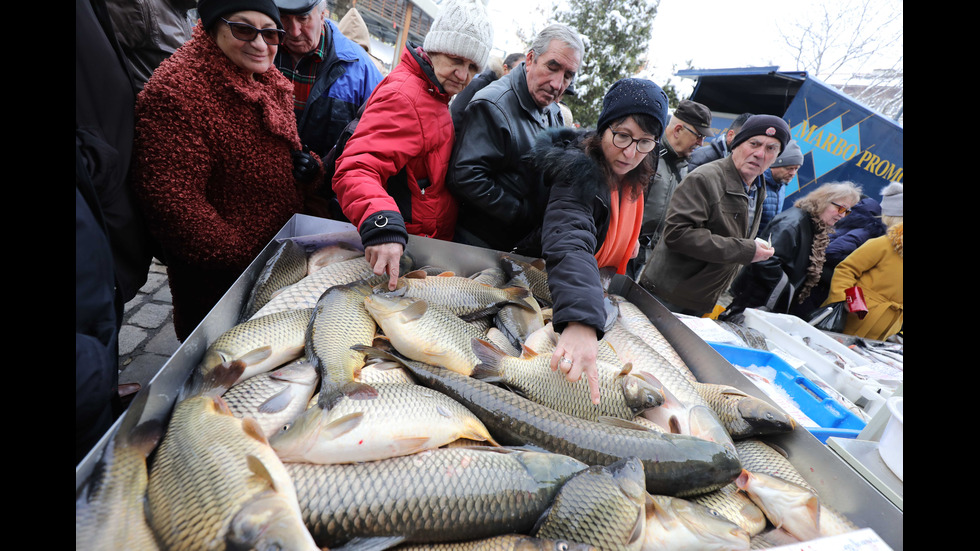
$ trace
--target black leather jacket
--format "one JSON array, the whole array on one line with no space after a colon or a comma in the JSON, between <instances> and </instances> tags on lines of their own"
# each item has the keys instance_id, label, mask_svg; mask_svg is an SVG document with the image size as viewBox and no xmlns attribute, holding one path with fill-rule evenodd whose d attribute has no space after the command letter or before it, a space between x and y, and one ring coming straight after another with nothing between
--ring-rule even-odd
<instances>
[{"instance_id":1,"label":"black leather jacket","mask_svg":"<svg viewBox=\"0 0 980 551\"><path fill-rule=\"evenodd\" d=\"M511 251L516 243L540 222L530 217L537 200L522 158L531 148L534 136L544 129L562 125L559 108L554 103L543 109L539 108L528 91L524 64L479 91L467 105L461 126L457 130L456 141L447 178L447 187L461 201L456 233L460 241L497 250Z\"/></svg>"}]
</instances>

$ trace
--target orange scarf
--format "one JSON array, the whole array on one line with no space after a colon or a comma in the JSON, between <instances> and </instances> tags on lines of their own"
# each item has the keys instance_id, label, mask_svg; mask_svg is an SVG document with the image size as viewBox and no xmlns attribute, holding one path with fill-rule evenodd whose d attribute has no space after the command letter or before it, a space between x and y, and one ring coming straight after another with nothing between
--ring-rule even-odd
<instances>
[{"instance_id":1,"label":"orange scarf","mask_svg":"<svg viewBox=\"0 0 980 551\"><path fill-rule=\"evenodd\" d=\"M630 198L629 194L621 199L618 190L612 190L610 200L610 218L609 225L605 239L595 256L600 269L607 266L615 267L618 274L624 274L628 263L635 249L643 220L643 204L640 198Z\"/></svg>"}]
</instances>

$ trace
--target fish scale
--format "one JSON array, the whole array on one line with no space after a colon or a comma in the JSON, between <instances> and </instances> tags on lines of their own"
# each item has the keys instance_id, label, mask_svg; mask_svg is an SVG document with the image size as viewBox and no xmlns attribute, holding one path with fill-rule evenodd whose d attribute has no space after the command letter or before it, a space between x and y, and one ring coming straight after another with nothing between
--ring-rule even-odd
<instances>
[{"instance_id":1,"label":"fish scale","mask_svg":"<svg viewBox=\"0 0 980 551\"><path fill-rule=\"evenodd\" d=\"M325 406L335 396L334 392L346 384L354 381L364 363L364 354L350 349L354 344L370 345L377 332L377 324L364 305L365 297L373 291L368 284L357 282L332 287L323 293L315 305L306 331L305 348L307 357L316 367L321 377L319 400Z\"/></svg>"},{"instance_id":2,"label":"fish scale","mask_svg":"<svg viewBox=\"0 0 980 551\"><path fill-rule=\"evenodd\" d=\"M646 494L642 464L635 456L618 461L610 466L594 466L576 475L563 485L547 515L543 518L535 536L554 539L566 539L591 544L602 550L617 551L639 551L644 540Z\"/></svg>"},{"instance_id":3,"label":"fish scale","mask_svg":"<svg viewBox=\"0 0 980 551\"><path fill-rule=\"evenodd\" d=\"M157 452L150 472L147 490L148 518L153 529L166 547L191 550L206 549L225 549L226 538L239 512L246 511L257 498L262 504L275 497L278 508L266 508L269 514L278 513L289 536L288 548L317 549L302 522L294 487L285 468L265 439L256 433L257 427L249 428L250 419L242 420L233 416L221 400L207 395L195 395L179 402L173 411L166 434Z\"/></svg>"},{"instance_id":4,"label":"fish scale","mask_svg":"<svg viewBox=\"0 0 980 551\"><path fill-rule=\"evenodd\" d=\"M365 306L397 351L410 358L446 368L469 376L478 362L471 345L472 339L484 337L484 332L442 307L428 304L421 298L403 298L374 294L365 299Z\"/></svg>"},{"instance_id":5,"label":"fish scale","mask_svg":"<svg viewBox=\"0 0 980 551\"><path fill-rule=\"evenodd\" d=\"M284 425L294 419L305 410L310 399L316 391L317 375L315 367L303 358L290 363L274 371L257 375L231 387L223 396L229 408L236 417L252 417L260 424L266 437L270 437Z\"/></svg>"},{"instance_id":6,"label":"fish scale","mask_svg":"<svg viewBox=\"0 0 980 551\"><path fill-rule=\"evenodd\" d=\"M225 362L240 361L245 362L245 369L240 378L239 382L257 374L269 371L287 362L297 358L303 354L306 329L312 314L312 309L301 309L278 312L265 316L255 317L248 321L236 325L218 337L208 348L195 373L197 380L206 380L217 366Z\"/></svg>"},{"instance_id":7,"label":"fish scale","mask_svg":"<svg viewBox=\"0 0 980 551\"><path fill-rule=\"evenodd\" d=\"M271 313L287 310L305 308L313 308L323 293L328 289L336 285L342 285L363 280L369 281L371 285L375 285L383 279L387 279L388 275L376 276L372 267L363 256L333 263L318 270L295 283L284 288L256 313L252 318Z\"/></svg>"},{"instance_id":8,"label":"fish scale","mask_svg":"<svg viewBox=\"0 0 980 551\"><path fill-rule=\"evenodd\" d=\"M504 445L531 446L576 458L590 465L608 465L625 457L636 456L643 462L647 488L651 493L682 496L709 492L734 480L741 468L734 451L723 445L686 435L657 433L637 428L576 418L528 400L510 391L476 379L417 361L411 361L388 354L390 358L403 363L421 383L458 400L477 415L498 442ZM383 356L384 352L376 349L371 352Z\"/></svg>"},{"instance_id":9,"label":"fish scale","mask_svg":"<svg viewBox=\"0 0 980 551\"><path fill-rule=\"evenodd\" d=\"M574 382L568 381L563 374L550 368L551 354L536 354L526 353L521 357L510 356L486 341L476 340L473 344L473 349L481 361L474 371L473 376L489 382L500 382L509 388L520 391L523 396L533 401L573 416L596 421L603 417L612 417L631 420L644 409L657 406L663 402L663 397L658 390L639 378L629 375L630 366L597 360L598 380L602 399L598 405L592 403L586 379L582 378Z\"/></svg>"},{"instance_id":10,"label":"fish scale","mask_svg":"<svg viewBox=\"0 0 980 551\"><path fill-rule=\"evenodd\" d=\"M293 240L287 239L281 243L260 272L250 292L241 316L240 321L245 321L254 316L257 311L267 304L278 291L301 280L308 272L306 251Z\"/></svg>"},{"instance_id":11,"label":"fish scale","mask_svg":"<svg viewBox=\"0 0 980 551\"><path fill-rule=\"evenodd\" d=\"M408 542L441 542L474 539L510 533L527 533L552 501L560 485L572 475L587 467L579 461L556 454L521 451L502 452L459 448L444 448L386 460L344 465L320 465L286 462L286 468L294 482L305 522L319 545L332 547L341 545L352 538L403 537Z\"/></svg>"},{"instance_id":12,"label":"fish scale","mask_svg":"<svg viewBox=\"0 0 980 551\"><path fill-rule=\"evenodd\" d=\"M343 463L378 460L439 447L460 438L495 443L483 424L461 404L438 392L416 384L394 383L377 383L373 385L357 385L353 396L343 396L333 402L330 408L314 407L307 410L289 426L283 428L270 439L270 443L284 462Z\"/></svg>"},{"instance_id":13,"label":"fish scale","mask_svg":"<svg viewBox=\"0 0 980 551\"><path fill-rule=\"evenodd\" d=\"M148 480L147 467L147 457L156 447L163 432L161 424L154 419L139 423L150 393L148 388L136 396L119 428L105 448L89 484L76 501L76 551L104 549L131 549L152 550L160 548L148 524L143 511L143 503Z\"/></svg>"},{"instance_id":14,"label":"fish scale","mask_svg":"<svg viewBox=\"0 0 980 551\"><path fill-rule=\"evenodd\" d=\"M528 289L517 286L506 288L495 287L470 278L452 275L427 276L422 271L416 271L399 278L396 289L389 292L383 285L378 291L390 296L421 299L432 305L438 305L447 309L466 321L495 313L505 304L516 304L531 311L534 307L522 300L531 295Z\"/></svg>"},{"instance_id":15,"label":"fish scale","mask_svg":"<svg viewBox=\"0 0 980 551\"><path fill-rule=\"evenodd\" d=\"M697 381L690 369L673 347L642 311L634 304L630 302L623 297L615 295L608 295L611 301L618 307L618 319L627 330L639 337L656 351L682 374L692 382Z\"/></svg>"},{"instance_id":16,"label":"fish scale","mask_svg":"<svg viewBox=\"0 0 980 551\"><path fill-rule=\"evenodd\" d=\"M506 534L483 539L437 544L404 545L398 547L399 551L535 551L598 551L595 547L573 541L538 538L520 534Z\"/></svg>"}]
</instances>

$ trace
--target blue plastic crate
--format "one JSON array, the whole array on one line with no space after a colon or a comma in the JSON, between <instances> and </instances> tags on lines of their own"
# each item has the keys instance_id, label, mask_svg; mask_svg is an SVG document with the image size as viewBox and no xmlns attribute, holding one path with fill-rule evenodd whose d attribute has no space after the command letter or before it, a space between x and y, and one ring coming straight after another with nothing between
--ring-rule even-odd
<instances>
[{"instance_id":1,"label":"blue plastic crate","mask_svg":"<svg viewBox=\"0 0 980 551\"><path fill-rule=\"evenodd\" d=\"M767 366L776 371L775 383L788 393L804 414L821 427L805 427L819 440L825 444L828 437L856 438L867 423L835 401L827 393L775 354L770 352L718 343L708 343L730 363L737 366Z\"/></svg>"}]
</instances>

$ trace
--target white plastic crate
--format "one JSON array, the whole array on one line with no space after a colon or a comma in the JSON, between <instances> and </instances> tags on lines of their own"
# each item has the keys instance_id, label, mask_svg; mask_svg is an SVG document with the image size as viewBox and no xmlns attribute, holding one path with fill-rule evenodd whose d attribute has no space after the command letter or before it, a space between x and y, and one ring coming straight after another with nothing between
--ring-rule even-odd
<instances>
[{"instance_id":1,"label":"white plastic crate","mask_svg":"<svg viewBox=\"0 0 980 551\"><path fill-rule=\"evenodd\" d=\"M872 362L795 316L747 309L745 313L745 325L764 334L771 350L802 371L826 383L849 401L861 407L868 416L873 415L893 393L901 380L877 380L866 375L874 371Z\"/></svg>"}]
</instances>

